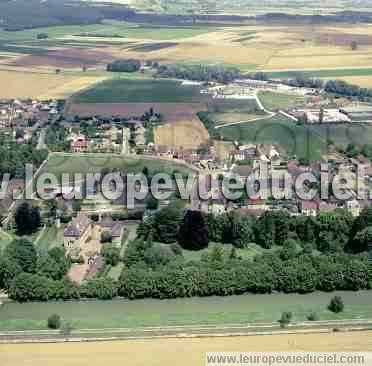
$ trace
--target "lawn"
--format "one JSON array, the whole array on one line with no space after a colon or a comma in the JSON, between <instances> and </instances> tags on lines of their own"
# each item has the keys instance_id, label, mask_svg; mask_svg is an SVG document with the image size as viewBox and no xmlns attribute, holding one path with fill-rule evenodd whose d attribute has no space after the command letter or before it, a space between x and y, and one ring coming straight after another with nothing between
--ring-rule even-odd
<instances>
[{"instance_id":1,"label":"lawn","mask_svg":"<svg viewBox=\"0 0 372 366\"><path fill-rule=\"evenodd\" d=\"M9 234L8 235L2 230L0 230L0 252L10 243L13 241L13 237Z\"/></svg>"},{"instance_id":2,"label":"lawn","mask_svg":"<svg viewBox=\"0 0 372 366\"><path fill-rule=\"evenodd\" d=\"M269 92L264 92L260 92L258 96L262 103L265 108L269 110L288 109L296 107L302 105L304 102L304 98L300 96Z\"/></svg>"},{"instance_id":3,"label":"lawn","mask_svg":"<svg viewBox=\"0 0 372 366\"><path fill-rule=\"evenodd\" d=\"M2 30L0 32L0 40L16 40L20 41L27 40L36 40L39 33L46 33L48 36L48 40L67 39L72 36L83 35L92 35L97 34L101 37L107 35L107 37L113 36L117 37L159 40L169 40L181 38L187 38L211 32L215 28L203 27L161 27L143 26L134 24L130 24L123 22L114 21L100 24L68 26L62 26L35 28L28 30L9 32ZM83 40L88 37L79 37Z\"/></svg>"},{"instance_id":4,"label":"lawn","mask_svg":"<svg viewBox=\"0 0 372 366\"><path fill-rule=\"evenodd\" d=\"M181 86L181 81L128 78L125 76L118 77L104 81L95 85L91 88L84 91L78 94L74 97L74 102L79 103L184 103L199 102L201 97L200 94L200 88L196 86Z\"/></svg>"},{"instance_id":5,"label":"lawn","mask_svg":"<svg viewBox=\"0 0 372 366\"><path fill-rule=\"evenodd\" d=\"M46 172L55 174L59 179L63 173L73 174L78 173L84 174L101 172L103 168L119 169L124 173L141 173L144 167L148 168L150 172L162 172L171 174L175 170L185 173L190 171L183 165L172 164L168 161L154 160L147 160L140 158L133 158L121 157L117 155L105 154L91 154L82 156L76 155L63 155L52 155L45 167L43 169L41 173L45 173Z\"/></svg>"},{"instance_id":6,"label":"lawn","mask_svg":"<svg viewBox=\"0 0 372 366\"><path fill-rule=\"evenodd\" d=\"M303 126L297 125L292 121L281 115L278 115L272 118L250 123L224 127L219 130L224 139L230 141L239 141L243 143L258 143L275 144L282 148L284 153L289 157L296 156L299 158L303 157L307 157L312 161L318 160L327 150L326 140L322 137Z\"/></svg>"},{"instance_id":7,"label":"lawn","mask_svg":"<svg viewBox=\"0 0 372 366\"><path fill-rule=\"evenodd\" d=\"M354 122L356 123L331 125L330 124L322 125L313 125L309 126L309 130L314 134L316 134L321 137L325 141L330 140L338 147L344 148L351 143L357 146L361 146L365 144L370 144L372 139L372 125L367 123L367 124L358 123Z\"/></svg>"},{"instance_id":8,"label":"lawn","mask_svg":"<svg viewBox=\"0 0 372 366\"><path fill-rule=\"evenodd\" d=\"M223 112L225 113L210 113L209 112L208 117L214 120L216 126L230 123L243 122L248 122L253 121L260 118L264 118L265 114L243 113L227 113Z\"/></svg>"},{"instance_id":9,"label":"lawn","mask_svg":"<svg viewBox=\"0 0 372 366\"><path fill-rule=\"evenodd\" d=\"M63 245L63 227L59 228L58 229L56 225L52 225L50 226L46 226L38 240L35 243L35 244L39 250L48 250L54 247Z\"/></svg>"},{"instance_id":10,"label":"lawn","mask_svg":"<svg viewBox=\"0 0 372 366\"><path fill-rule=\"evenodd\" d=\"M248 295L224 297L193 298L169 300L157 300L151 299L130 301L126 300L53 302L47 303L5 303L0 309L0 330L46 329L46 319L51 314L59 314L75 328L109 328L176 325L221 324L264 322L276 322L283 311L293 311L294 321L303 321L311 311L317 312L321 320L334 319L343 319L372 318L372 291L359 292L317 293L305 295L286 295L282 294L260 295ZM336 294L342 296L345 304L345 312L335 315L326 309L331 297Z\"/></svg>"}]
</instances>

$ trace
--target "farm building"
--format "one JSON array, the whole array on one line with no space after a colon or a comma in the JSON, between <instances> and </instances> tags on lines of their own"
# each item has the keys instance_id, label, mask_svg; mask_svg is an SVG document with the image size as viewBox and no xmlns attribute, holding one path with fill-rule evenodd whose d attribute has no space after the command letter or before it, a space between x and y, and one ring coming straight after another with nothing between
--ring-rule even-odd
<instances>
[{"instance_id":1,"label":"farm building","mask_svg":"<svg viewBox=\"0 0 372 366\"><path fill-rule=\"evenodd\" d=\"M313 124L314 123L347 123L351 122L350 117L345 113L338 109L323 109L323 116L321 119L321 109L300 109L292 111L292 115L303 120L307 123Z\"/></svg>"}]
</instances>

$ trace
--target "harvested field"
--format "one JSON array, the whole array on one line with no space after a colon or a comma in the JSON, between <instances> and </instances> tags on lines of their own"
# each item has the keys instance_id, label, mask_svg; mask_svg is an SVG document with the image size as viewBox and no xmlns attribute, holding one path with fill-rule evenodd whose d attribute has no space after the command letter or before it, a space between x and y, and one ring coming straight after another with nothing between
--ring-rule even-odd
<instances>
[{"instance_id":1,"label":"harvested field","mask_svg":"<svg viewBox=\"0 0 372 366\"><path fill-rule=\"evenodd\" d=\"M41 66L50 66L64 68L78 68L84 66L95 66L107 63L113 60L113 58L110 54L97 49L96 50L92 50L73 48L55 51L50 51L42 55L29 55L18 58L14 60L10 63L11 65L24 67Z\"/></svg>"},{"instance_id":2,"label":"harvested field","mask_svg":"<svg viewBox=\"0 0 372 366\"><path fill-rule=\"evenodd\" d=\"M60 96L65 96L70 95L87 86L93 84L100 79L93 77L84 77L65 75L61 74L59 75L48 73L6 71L0 70L0 84L7 87L2 87L0 91L0 98L36 98Z\"/></svg>"},{"instance_id":3,"label":"harvested field","mask_svg":"<svg viewBox=\"0 0 372 366\"><path fill-rule=\"evenodd\" d=\"M155 129L155 141L156 145L163 146L182 147L185 149L193 149L198 148L203 145L207 144L209 140L209 136L208 132L202 123L197 119L193 119L195 120L166 124Z\"/></svg>"},{"instance_id":4,"label":"harvested field","mask_svg":"<svg viewBox=\"0 0 372 366\"><path fill-rule=\"evenodd\" d=\"M352 42L356 42L358 45L363 46L368 45L372 45L372 36L363 34L354 34L338 32L336 33L325 33L320 34L317 39L318 43L323 44L328 44L342 46L350 46Z\"/></svg>"},{"instance_id":5,"label":"harvested field","mask_svg":"<svg viewBox=\"0 0 372 366\"><path fill-rule=\"evenodd\" d=\"M163 42L161 43L150 43L146 44L135 45L129 48L133 51L142 52L150 52L160 50L165 48L174 47L178 45L178 43L172 42Z\"/></svg>"},{"instance_id":6,"label":"harvested field","mask_svg":"<svg viewBox=\"0 0 372 366\"><path fill-rule=\"evenodd\" d=\"M105 77L81 76L83 77L78 77L62 85L52 89L48 90L49 91L38 96L39 99L56 99L60 98L62 99L70 96L75 93L79 91L87 88L93 85L106 79Z\"/></svg>"},{"instance_id":7,"label":"harvested field","mask_svg":"<svg viewBox=\"0 0 372 366\"><path fill-rule=\"evenodd\" d=\"M205 338L199 339L168 339L136 340L98 343L58 344L39 344L0 345L0 357L3 361L4 366L36 365L40 366L59 365L77 366L85 362L89 357L89 364L93 366L108 364L113 365L122 365L124 359L127 366L137 365L172 366L176 363L180 366L198 366L205 365L205 354L212 351L235 352L252 352L319 351L326 352L349 351L366 351L372 348L372 332L352 332L350 333L302 334L241 337Z\"/></svg>"},{"instance_id":8,"label":"harvested field","mask_svg":"<svg viewBox=\"0 0 372 366\"><path fill-rule=\"evenodd\" d=\"M206 106L200 103L93 103L71 103L68 107L66 113L71 116L77 115L83 117L87 117L96 115L105 116L111 116L115 115L120 116L139 116L153 108L154 112L162 114L166 122L174 122L179 121L192 120L196 118L196 114L197 112L206 110Z\"/></svg>"},{"instance_id":9,"label":"harvested field","mask_svg":"<svg viewBox=\"0 0 372 366\"><path fill-rule=\"evenodd\" d=\"M348 76L334 77L331 79L338 79L343 80L349 83L357 85L361 87L368 88L372 88L372 75L368 75L364 76ZM325 81L329 79L330 78L324 78Z\"/></svg>"}]
</instances>

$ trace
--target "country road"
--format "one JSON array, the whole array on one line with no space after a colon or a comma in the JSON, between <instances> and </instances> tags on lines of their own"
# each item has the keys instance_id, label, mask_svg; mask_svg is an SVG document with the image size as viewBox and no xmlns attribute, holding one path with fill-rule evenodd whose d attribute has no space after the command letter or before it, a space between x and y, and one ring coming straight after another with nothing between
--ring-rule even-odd
<instances>
[{"instance_id":1,"label":"country road","mask_svg":"<svg viewBox=\"0 0 372 366\"><path fill-rule=\"evenodd\" d=\"M255 100L260 110L266 113L266 114L261 117L255 118L250 120L227 123L216 126L215 125L215 129L218 129L230 126L255 122L262 120L266 120L271 118L275 116L277 113L271 111L265 108L258 96L258 92L256 91L255 90L254 94L251 99Z\"/></svg>"}]
</instances>

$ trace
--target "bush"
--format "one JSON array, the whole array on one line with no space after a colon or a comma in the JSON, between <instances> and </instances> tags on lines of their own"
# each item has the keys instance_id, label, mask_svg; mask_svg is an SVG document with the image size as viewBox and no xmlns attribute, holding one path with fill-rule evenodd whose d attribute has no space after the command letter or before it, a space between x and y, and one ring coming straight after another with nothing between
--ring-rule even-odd
<instances>
[{"instance_id":1,"label":"bush","mask_svg":"<svg viewBox=\"0 0 372 366\"><path fill-rule=\"evenodd\" d=\"M283 312L281 317L282 318L278 320L279 323L281 328L285 328L290 324L293 317L293 316L292 312Z\"/></svg>"},{"instance_id":2,"label":"bush","mask_svg":"<svg viewBox=\"0 0 372 366\"><path fill-rule=\"evenodd\" d=\"M48 322L47 322L49 330L50 329L60 329L61 325L61 319L59 315L57 314L53 314L48 318Z\"/></svg>"},{"instance_id":3,"label":"bush","mask_svg":"<svg viewBox=\"0 0 372 366\"><path fill-rule=\"evenodd\" d=\"M120 249L118 248L114 245L110 244L107 244L103 247L102 252L102 256L104 257L105 261L105 263L112 266L116 266L120 261Z\"/></svg>"},{"instance_id":4,"label":"bush","mask_svg":"<svg viewBox=\"0 0 372 366\"><path fill-rule=\"evenodd\" d=\"M307 315L307 320L310 321L318 321L319 319L319 315L315 312L311 312L311 313Z\"/></svg>"},{"instance_id":5,"label":"bush","mask_svg":"<svg viewBox=\"0 0 372 366\"><path fill-rule=\"evenodd\" d=\"M138 60L133 59L130 59L126 60L117 60L112 62L107 65L107 71L110 72L135 72L139 70L141 66L141 62Z\"/></svg>"},{"instance_id":6,"label":"bush","mask_svg":"<svg viewBox=\"0 0 372 366\"><path fill-rule=\"evenodd\" d=\"M328 306L328 309L334 313L339 313L343 312L344 308L344 304L342 298L339 296L334 296L331 300Z\"/></svg>"},{"instance_id":7,"label":"bush","mask_svg":"<svg viewBox=\"0 0 372 366\"><path fill-rule=\"evenodd\" d=\"M108 230L104 230L101 234L101 236L100 240L102 244L107 243L111 243L112 241L112 232Z\"/></svg>"}]
</instances>

